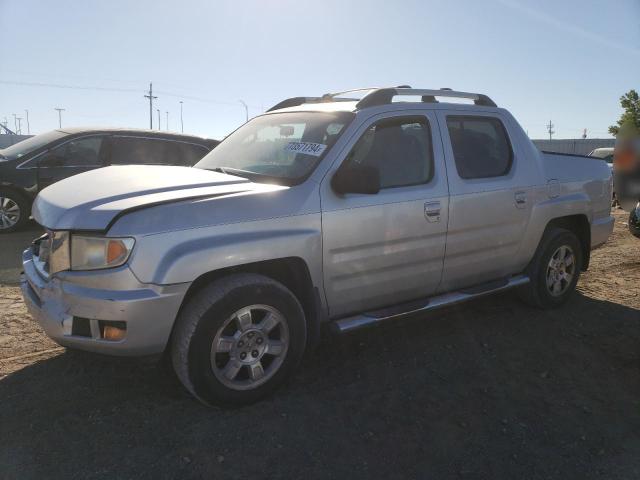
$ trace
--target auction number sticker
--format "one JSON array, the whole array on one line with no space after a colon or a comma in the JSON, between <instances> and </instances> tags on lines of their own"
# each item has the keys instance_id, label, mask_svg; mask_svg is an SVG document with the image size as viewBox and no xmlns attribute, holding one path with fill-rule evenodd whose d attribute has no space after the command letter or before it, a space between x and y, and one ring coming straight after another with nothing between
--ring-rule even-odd
<instances>
[{"instance_id":1,"label":"auction number sticker","mask_svg":"<svg viewBox=\"0 0 640 480\"><path fill-rule=\"evenodd\" d=\"M286 151L297 153L301 153L318 157L323 153L327 146L328 145L308 142L289 142L285 148L285 152Z\"/></svg>"}]
</instances>

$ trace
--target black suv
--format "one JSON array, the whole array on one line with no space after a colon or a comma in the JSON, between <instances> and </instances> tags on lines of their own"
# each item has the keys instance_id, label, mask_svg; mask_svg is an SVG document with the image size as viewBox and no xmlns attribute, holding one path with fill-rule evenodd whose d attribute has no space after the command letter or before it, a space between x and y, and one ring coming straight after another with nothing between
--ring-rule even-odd
<instances>
[{"instance_id":1,"label":"black suv","mask_svg":"<svg viewBox=\"0 0 640 480\"><path fill-rule=\"evenodd\" d=\"M38 192L49 185L70 176L90 170L110 165L135 164L150 164L192 166L217 145L220 141L198 137L149 130L66 128L52 131L32 137L0 151L0 234L14 231L22 227L29 218L31 205Z\"/></svg>"}]
</instances>

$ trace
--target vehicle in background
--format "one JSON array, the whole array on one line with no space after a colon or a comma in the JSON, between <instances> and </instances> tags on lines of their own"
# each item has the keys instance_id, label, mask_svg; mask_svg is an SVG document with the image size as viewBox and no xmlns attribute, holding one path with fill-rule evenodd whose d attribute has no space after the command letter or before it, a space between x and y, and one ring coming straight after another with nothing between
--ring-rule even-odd
<instances>
[{"instance_id":1,"label":"vehicle in background","mask_svg":"<svg viewBox=\"0 0 640 480\"><path fill-rule=\"evenodd\" d=\"M287 99L239 128L193 168L138 166L112 167L67 179L41 192L34 205L34 217L48 232L23 253L22 291L26 306L48 335L63 346L114 355L169 354L181 384L203 402L233 405L250 403L266 396L290 376L306 350L316 343L323 322L340 334L515 287L526 302L541 309L561 306L573 293L581 271L588 268L591 250L605 243L612 231L610 171L603 161L583 156L540 153L511 114L483 94L399 87L363 90L361 100L352 99L356 92ZM471 100L472 104L449 103L450 98Z\"/></svg>"},{"instance_id":2,"label":"vehicle in background","mask_svg":"<svg viewBox=\"0 0 640 480\"><path fill-rule=\"evenodd\" d=\"M194 136L149 130L120 129L64 128L41 134L0 150L0 234L17 230L25 224L29 218L33 200L39 191L56 182L76 174L111 165L140 164L193 166L220 142L215 140Z\"/></svg>"},{"instance_id":3,"label":"vehicle in background","mask_svg":"<svg viewBox=\"0 0 640 480\"><path fill-rule=\"evenodd\" d=\"M614 147L604 147L602 148L597 148L591 151L588 155L589 157L600 158L604 160L608 165L611 171L613 177L613 169L614 151ZM611 206L614 207L618 204L615 188L615 183L612 189L612 199Z\"/></svg>"},{"instance_id":4,"label":"vehicle in background","mask_svg":"<svg viewBox=\"0 0 640 480\"><path fill-rule=\"evenodd\" d=\"M628 224L630 233L640 239L640 136L633 134L619 135L616 143L614 155L614 180L618 187L620 205L625 211L629 212Z\"/></svg>"}]
</instances>

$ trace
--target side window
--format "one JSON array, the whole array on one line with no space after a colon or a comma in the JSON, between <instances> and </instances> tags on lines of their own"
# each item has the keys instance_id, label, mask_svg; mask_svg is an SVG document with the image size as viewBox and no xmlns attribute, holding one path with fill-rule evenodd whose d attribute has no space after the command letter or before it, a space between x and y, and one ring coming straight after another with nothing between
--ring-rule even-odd
<instances>
[{"instance_id":1,"label":"side window","mask_svg":"<svg viewBox=\"0 0 640 480\"><path fill-rule=\"evenodd\" d=\"M207 154L209 150L201 145L179 142L174 142L176 149L176 157L174 161L174 165L188 166L192 166L200 160Z\"/></svg>"},{"instance_id":2,"label":"side window","mask_svg":"<svg viewBox=\"0 0 640 480\"><path fill-rule=\"evenodd\" d=\"M498 118L463 116L447 116L447 125L457 170L460 177L466 179L496 177L506 175L511 168L513 153L504 126Z\"/></svg>"},{"instance_id":3,"label":"side window","mask_svg":"<svg viewBox=\"0 0 640 480\"><path fill-rule=\"evenodd\" d=\"M173 164L177 158L177 149L174 142L157 139L133 137L113 137L112 141L111 158L111 163L115 165L142 164Z\"/></svg>"},{"instance_id":4,"label":"side window","mask_svg":"<svg viewBox=\"0 0 640 480\"><path fill-rule=\"evenodd\" d=\"M102 160L100 154L104 137L100 136L94 136L90 137L85 137L71 140L57 147L53 148L45 158L45 162L40 166L55 166L57 167L62 166L67 167L75 166L79 167L90 166L102 166Z\"/></svg>"},{"instance_id":5,"label":"side window","mask_svg":"<svg viewBox=\"0 0 640 480\"><path fill-rule=\"evenodd\" d=\"M423 184L429 182L433 175L433 156L431 132L427 119L423 117L405 117L401 118L381 121L371 126L358 141L346 159L345 163L355 163L368 166L376 167L380 173L381 188L388 188Z\"/></svg>"}]
</instances>

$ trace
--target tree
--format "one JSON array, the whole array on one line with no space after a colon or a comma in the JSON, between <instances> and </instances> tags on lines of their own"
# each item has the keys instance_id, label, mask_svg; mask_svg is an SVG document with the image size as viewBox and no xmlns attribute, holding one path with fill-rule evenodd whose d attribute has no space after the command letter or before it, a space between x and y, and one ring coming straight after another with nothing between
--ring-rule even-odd
<instances>
[{"instance_id":1,"label":"tree","mask_svg":"<svg viewBox=\"0 0 640 480\"><path fill-rule=\"evenodd\" d=\"M616 136L621 132L629 131L640 132L640 95L633 89L620 98L621 105L624 111L617 123L617 125L609 126L609 133Z\"/></svg>"}]
</instances>

